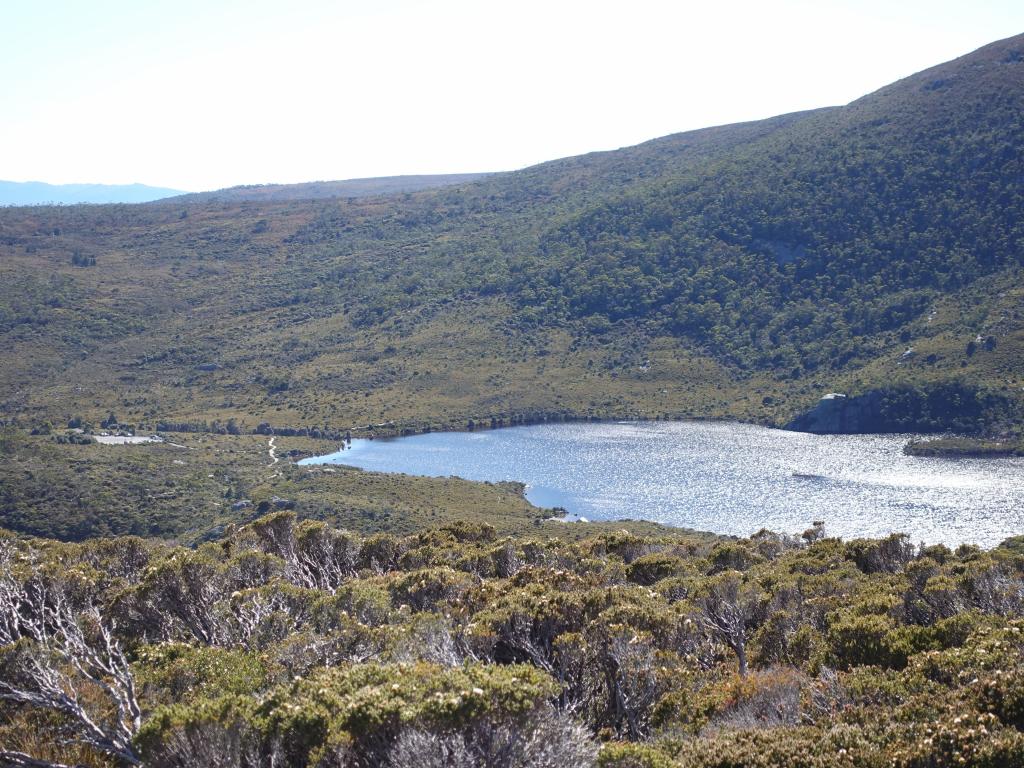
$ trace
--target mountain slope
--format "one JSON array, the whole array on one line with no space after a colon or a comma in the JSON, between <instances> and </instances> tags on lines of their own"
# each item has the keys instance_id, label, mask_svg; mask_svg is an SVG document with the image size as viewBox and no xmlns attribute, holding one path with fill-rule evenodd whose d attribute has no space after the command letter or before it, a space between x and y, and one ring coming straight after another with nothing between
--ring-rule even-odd
<instances>
[{"instance_id":1,"label":"mountain slope","mask_svg":"<svg viewBox=\"0 0 1024 768\"><path fill-rule=\"evenodd\" d=\"M820 112L710 163L681 181L660 185L594 208L545 236L538 254L524 272L523 304L532 304L538 280L555 290L543 311L573 317L600 314L610 319L643 318L691 338L738 366L840 367L850 359L875 350L849 341L900 329L924 315L938 297L1002 269L1020 267L1024 241L1019 219L1024 205L1024 66L1020 61L1021 39L1016 37L887 87L842 109Z\"/></svg>"},{"instance_id":2,"label":"mountain slope","mask_svg":"<svg viewBox=\"0 0 1024 768\"><path fill-rule=\"evenodd\" d=\"M256 201L260 202L384 196L412 193L434 188L467 183L483 178L487 173L464 173L466 174L410 175L353 179L338 181L323 181L293 184L273 184L241 186L206 192L181 195L175 202L191 203Z\"/></svg>"},{"instance_id":3,"label":"mountain slope","mask_svg":"<svg viewBox=\"0 0 1024 768\"><path fill-rule=\"evenodd\" d=\"M396 429L559 416L726 416L781 424L828 392L890 388L889 401L985 396L998 413L979 417L977 429L1011 428L1024 379L1024 287L1022 271L1024 40L1018 36L902 81L848 105L667 137L626 149L570 158L456 185L389 197L236 200L175 199L137 208L0 210L0 337L11 352L0 367L0 407L5 417L100 419L110 409L135 422L235 419L250 429L258 423L347 426L393 422ZM946 409L963 414L962 404L942 401L902 428L943 427Z\"/></svg>"},{"instance_id":4,"label":"mountain slope","mask_svg":"<svg viewBox=\"0 0 1024 768\"><path fill-rule=\"evenodd\" d=\"M25 206L30 205L72 204L142 203L183 194L180 190L147 186L142 184L118 185L92 184L74 184L54 185L41 182L22 182L0 181L0 205Z\"/></svg>"}]
</instances>

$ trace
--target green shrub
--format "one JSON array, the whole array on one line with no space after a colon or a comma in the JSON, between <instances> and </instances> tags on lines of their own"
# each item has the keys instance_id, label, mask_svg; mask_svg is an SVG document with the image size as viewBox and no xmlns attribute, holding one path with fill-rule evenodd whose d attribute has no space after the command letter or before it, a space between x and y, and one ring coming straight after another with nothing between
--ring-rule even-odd
<instances>
[{"instance_id":1,"label":"green shrub","mask_svg":"<svg viewBox=\"0 0 1024 768\"><path fill-rule=\"evenodd\" d=\"M685 563L679 558L665 553L652 553L640 557L629 564L626 569L626 577L633 582L645 586L653 585L666 578L682 574L686 569Z\"/></svg>"},{"instance_id":2,"label":"green shrub","mask_svg":"<svg viewBox=\"0 0 1024 768\"><path fill-rule=\"evenodd\" d=\"M369 537L364 541L360 550L357 563L359 568L372 570L379 573L394 570L398 565L400 559L408 547L401 539L389 534L382 533Z\"/></svg>"},{"instance_id":3,"label":"green shrub","mask_svg":"<svg viewBox=\"0 0 1024 768\"><path fill-rule=\"evenodd\" d=\"M708 558L711 574L733 570L742 572L747 570L756 564L765 560L763 556L741 544L731 543L716 544Z\"/></svg>"},{"instance_id":4,"label":"green shrub","mask_svg":"<svg viewBox=\"0 0 1024 768\"><path fill-rule=\"evenodd\" d=\"M342 747L367 764L378 764L389 745L405 730L416 729L440 733L521 721L533 716L558 692L555 682L533 667L474 665L455 669L420 663L411 665L360 664L320 670L275 689L257 703L255 699L233 696L159 708L149 719L136 740L147 757L167 754L182 735L216 727L254 732L255 749L263 756L274 753L288 765L305 766Z\"/></svg>"},{"instance_id":5,"label":"green shrub","mask_svg":"<svg viewBox=\"0 0 1024 768\"><path fill-rule=\"evenodd\" d=\"M831 657L834 664L844 669L860 665L875 665L884 667L903 668L908 659L890 633L895 628L892 620L887 617L873 614L863 615L843 613L828 627L827 638Z\"/></svg>"},{"instance_id":6,"label":"green shrub","mask_svg":"<svg viewBox=\"0 0 1024 768\"><path fill-rule=\"evenodd\" d=\"M209 647L196 647L178 643L142 646L138 651L136 665L138 681L144 688L150 700L163 703L190 702L203 698L215 698L231 694L252 695L266 686L268 671L264 660L260 655L242 650L233 650Z\"/></svg>"},{"instance_id":7,"label":"green shrub","mask_svg":"<svg viewBox=\"0 0 1024 768\"><path fill-rule=\"evenodd\" d=\"M598 755L597 768L673 768L677 765L670 757L663 752L651 746L623 743L610 743L604 745Z\"/></svg>"},{"instance_id":8,"label":"green shrub","mask_svg":"<svg viewBox=\"0 0 1024 768\"><path fill-rule=\"evenodd\" d=\"M1006 725L1024 730L1024 670L1017 668L1008 670L996 670L979 681L973 688L978 706L981 711L994 714Z\"/></svg>"},{"instance_id":9,"label":"green shrub","mask_svg":"<svg viewBox=\"0 0 1024 768\"><path fill-rule=\"evenodd\" d=\"M1001 727L995 715L966 712L958 715L949 715L936 722L920 724L913 729L906 743L897 745L892 752L892 764L898 768L954 768L959 765L974 768L1022 768L1024 764L1024 734L1012 729Z\"/></svg>"},{"instance_id":10,"label":"green shrub","mask_svg":"<svg viewBox=\"0 0 1024 768\"><path fill-rule=\"evenodd\" d=\"M398 605L406 604L416 611L431 611L436 609L443 603L450 603L461 597L475 584L475 580L468 574L448 568L430 568L403 574L391 587L392 601Z\"/></svg>"}]
</instances>

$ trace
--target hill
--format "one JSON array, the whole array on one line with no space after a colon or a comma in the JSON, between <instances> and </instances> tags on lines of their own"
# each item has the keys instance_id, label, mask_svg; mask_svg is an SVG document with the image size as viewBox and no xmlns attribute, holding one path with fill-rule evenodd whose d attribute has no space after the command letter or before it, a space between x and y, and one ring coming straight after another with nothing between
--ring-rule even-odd
<instances>
[{"instance_id":1,"label":"hill","mask_svg":"<svg viewBox=\"0 0 1024 768\"><path fill-rule=\"evenodd\" d=\"M181 195L178 199L185 203L260 201L281 201L338 198L356 198L407 194L434 188L471 182L484 177L487 173L465 173L467 174L409 175L353 179L338 181L322 181L292 184L273 184L238 186L214 191Z\"/></svg>"},{"instance_id":2,"label":"hill","mask_svg":"<svg viewBox=\"0 0 1024 768\"><path fill-rule=\"evenodd\" d=\"M738 367L798 367L806 371L840 367L859 356L876 352L866 340L909 326L941 296L954 293L978 279L1020 266L1022 243L1018 223L1024 200L1020 87L1024 84L1018 37L891 85L842 109L819 112L765 138L718 157L685 176L597 206L546 233L531 266L523 270L522 304L532 304L539 280L551 291L544 312L573 317L641 318L693 339Z\"/></svg>"},{"instance_id":3,"label":"hill","mask_svg":"<svg viewBox=\"0 0 1024 768\"><path fill-rule=\"evenodd\" d=\"M872 395L883 428L1013 432L1019 423L1024 354L1022 188L1024 184L1024 39L1017 36L894 84L849 105L675 135L618 151L597 153L398 196L309 199L174 199L141 207L29 208L0 211L0 337L9 353L0 367L2 416L32 424L78 417L97 422L111 412L131 423L188 422L322 426L343 430L374 424L383 432L570 417L731 417L784 425L830 391Z\"/></svg>"},{"instance_id":4,"label":"hill","mask_svg":"<svg viewBox=\"0 0 1024 768\"><path fill-rule=\"evenodd\" d=\"M141 203L184 194L179 190L149 186L141 184L119 185L91 184L74 184L54 185L41 182L22 182L0 181L0 206L6 205L15 206L60 204L78 204Z\"/></svg>"}]
</instances>

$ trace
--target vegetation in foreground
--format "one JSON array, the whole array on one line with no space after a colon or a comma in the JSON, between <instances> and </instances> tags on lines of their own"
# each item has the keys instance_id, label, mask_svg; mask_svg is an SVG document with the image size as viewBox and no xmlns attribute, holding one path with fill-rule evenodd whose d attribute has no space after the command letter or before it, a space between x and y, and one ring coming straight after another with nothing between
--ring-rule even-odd
<instances>
[{"instance_id":1,"label":"vegetation in foreground","mask_svg":"<svg viewBox=\"0 0 1024 768\"><path fill-rule=\"evenodd\" d=\"M813 527L800 540L763 532L745 540L608 532L573 542L524 536L501 537L487 524L458 522L409 536L359 535L279 511L192 550L127 536L72 544L36 539L0 538L0 760L9 765L288 766L793 766L1024 766L1024 556L1014 542L988 552L972 547L914 547L903 537L842 542Z\"/></svg>"}]
</instances>

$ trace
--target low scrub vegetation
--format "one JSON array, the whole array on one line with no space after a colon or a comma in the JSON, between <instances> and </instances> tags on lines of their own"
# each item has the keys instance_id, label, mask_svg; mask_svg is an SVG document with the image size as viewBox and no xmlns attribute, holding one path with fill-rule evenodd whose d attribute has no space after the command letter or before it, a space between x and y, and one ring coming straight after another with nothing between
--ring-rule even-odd
<instances>
[{"instance_id":1,"label":"low scrub vegetation","mask_svg":"<svg viewBox=\"0 0 1024 768\"><path fill-rule=\"evenodd\" d=\"M263 516L193 550L132 536L67 543L2 535L0 553L0 763L21 766L424 766L704 766L1024 766L1024 556L1011 545L986 552L974 547L915 546L904 537L842 542L815 528L799 539L763 531L744 540L608 530L576 541L500 535L486 522L459 521L410 535L357 534L284 511Z\"/></svg>"}]
</instances>

